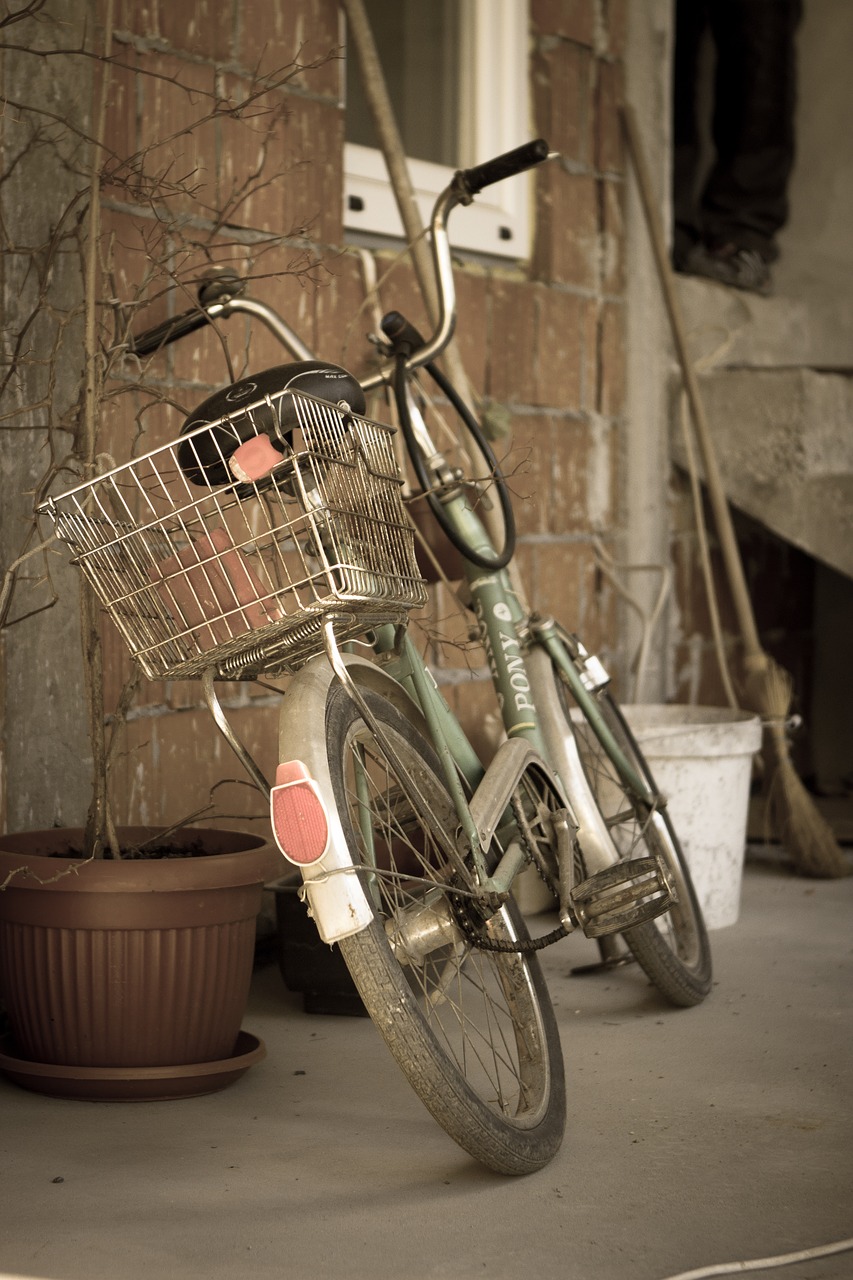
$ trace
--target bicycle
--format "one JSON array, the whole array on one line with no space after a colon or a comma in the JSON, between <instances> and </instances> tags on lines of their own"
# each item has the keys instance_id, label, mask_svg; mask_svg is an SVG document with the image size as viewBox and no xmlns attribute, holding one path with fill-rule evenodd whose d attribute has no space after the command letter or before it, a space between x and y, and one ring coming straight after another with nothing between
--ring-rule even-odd
<instances>
[{"instance_id":1,"label":"bicycle","mask_svg":"<svg viewBox=\"0 0 853 1280\"><path fill-rule=\"evenodd\" d=\"M426 343L398 312L384 323L386 365L360 383L341 367L317 361L273 309L243 295L241 283L221 277L204 286L199 306L136 338L133 350L148 352L239 311L264 321L298 360L225 386L189 417L180 438L43 504L148 677L198 677L216 723L270 803L273 829L284 857L301 871L308 908L324 941L338 944L364 1004L412 1086L440 1125L466 1151L497 1172L520 1175L543 1167L561 1146L565 1123L565 1078L557 1024L535 952L579 928L595 939L620 934L653 983L674 1005L697 1005L710 989L711 965L706 929L668 811L614 698L603 665L555 621L527 611L510 582L514 519L504 477L474 418L445 381L441 390L474 438L488 478L496 484L505 533L500 548L484 527L478 486L445 458L430 434L414 374L434 366L454 331L456 303L446 219L484 187L544 160L549 150L542 140L456 175L432 212L431 244L440 301L438 326ZM407 630L408 615L426 599L414 556L414 533L403 506L392 430L365 416L365 391L393 385L406 448L433 514L463 557L470 602L502 712L505 738L484 767L449 708ZM281 700L278 774L271 785L231 730L213 686L217 679L256 679L284 672L291 677ZM511 892L515 878L532 864L554 898L557 926L532 939Z\"/></svg>"}]
</instances>

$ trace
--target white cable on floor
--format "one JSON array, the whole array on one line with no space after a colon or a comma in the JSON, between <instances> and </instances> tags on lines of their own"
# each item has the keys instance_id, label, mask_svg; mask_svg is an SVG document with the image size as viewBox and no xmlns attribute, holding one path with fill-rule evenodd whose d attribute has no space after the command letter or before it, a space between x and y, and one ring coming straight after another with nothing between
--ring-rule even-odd
<instances>
[{"instance_id":1,"label":"white cable on floor","mask_svg":"<svg viewBox=\"0 0 853 1280\"><path fill-rule=\"evenodd\" d=\"M725 1264L716 1264L667 1277L664 1280L710 1280L714 1277L764 1270L771 1268L824 1257L853 1249L853 1237L823 1246L818 1246L783 1255Z\"/></svg>"}]
</instances>

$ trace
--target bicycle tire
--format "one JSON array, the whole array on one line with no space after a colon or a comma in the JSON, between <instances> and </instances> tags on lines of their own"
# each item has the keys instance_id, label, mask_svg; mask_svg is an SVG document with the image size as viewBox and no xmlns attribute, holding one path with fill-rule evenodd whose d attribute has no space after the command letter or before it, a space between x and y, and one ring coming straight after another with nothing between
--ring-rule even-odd
<instances>
[{"instance_id":1,"label":"bicycle tire","mask_svg":"<svg viewBox=\"0 0 853 1280\"><path fill-rule=\"evenodd\" d=\"M702 1003L712 985L712 962L707 930L684 855L666 807L656 808L654 820L650 820L647 806L639 802L623 784L594 731L574 702L558 670L553 669L558 698L577 742L586 777L619 854L623 859L657 853L663 860L676 889L678 902L663 915L625 931L622 935L628 948L658 991L674 1006L689 1007ZM616 700L605 687L595 695L602 716L622 751L649 788L650 795L659 794L653 776Z\"/></svg>"},{"instance_id":2,"label":"bicycle tire","mask_svg":"<svg viewBox=\"0 0 853 1280\"><path fill-rule=\"evenodd\" d=\"M330 687L326 709L326 744L333 789L342 825L356 865L379 866L377 875L365 878L377 917L364 931L340 941L340 950L365 1006L408 1081L439 1125L468 1153L497 1173L516 1175L531 1173L549 1163L561 1145L565 1124L565 1081L559 1034L544 978L534 956L480 950L467 943L445 942L408 964L398 942L402 922L416 920L428 893L431 912L455 919L448 861L435 840L436 830L456 831L457 818L434 751L414 725L378 693L364 692L370 711L397 755L402 775L398 777L356 706L337 682ZM528 935L519 911L511 900L488 922L487 931L496 940L525 940ZM433 821L421 822L410 798L414 785L428 801ZM364 836L367 814L377 853L369 854Z\"/></svg>"}]
</instances>

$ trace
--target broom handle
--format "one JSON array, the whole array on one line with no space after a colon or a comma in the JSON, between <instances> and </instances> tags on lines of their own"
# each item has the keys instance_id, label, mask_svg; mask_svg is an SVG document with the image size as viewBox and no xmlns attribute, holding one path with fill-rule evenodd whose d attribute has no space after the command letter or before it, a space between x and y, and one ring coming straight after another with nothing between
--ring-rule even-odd
<instances>
[{"instance_id":1,"label":"broom handle","mask_svg":"<svg viewBox=\"0 0 853 1280\"><path fill-rule=\"evenodd\" d=\"M762 665L767 659L760 642L754 613L730 513L695 372L687 350L685 331L661 224L633 108L625 105L622 110L622 119L635 172L673 338L704 467L709 496L748 664L752 666Z\"/></svg>"}]
</instances>

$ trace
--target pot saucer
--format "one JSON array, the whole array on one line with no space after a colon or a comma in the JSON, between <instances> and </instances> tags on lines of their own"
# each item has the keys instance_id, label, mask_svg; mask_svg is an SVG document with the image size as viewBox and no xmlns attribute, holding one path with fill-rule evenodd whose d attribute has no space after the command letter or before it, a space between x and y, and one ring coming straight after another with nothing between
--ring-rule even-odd
<instances>
[{"instance_id":1,"label":"pot saucer","mask_svg":"<svg viewBox=\"0 0 853 1280\"><path fill-rule=\"evenodd\" d=\"M19 1056L9 1038L0 1041L0 1069L15 1083L29 1090L55 1097L96 1101L145 1101L172 1100L198 1096L222 1090L243 1075L247 1069L267 1056L265 1046L259 1038L245 1031L239 1031L233 1055L223 1060L173 1066L118 1067L93 1067L36 1063Z\"/></svg>"}]
</instances>

